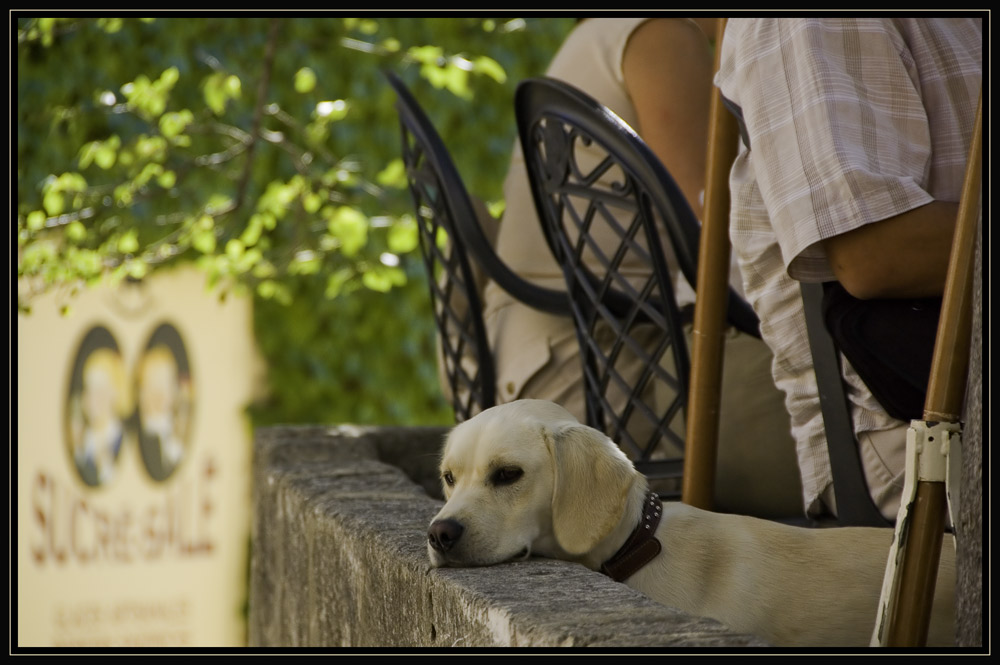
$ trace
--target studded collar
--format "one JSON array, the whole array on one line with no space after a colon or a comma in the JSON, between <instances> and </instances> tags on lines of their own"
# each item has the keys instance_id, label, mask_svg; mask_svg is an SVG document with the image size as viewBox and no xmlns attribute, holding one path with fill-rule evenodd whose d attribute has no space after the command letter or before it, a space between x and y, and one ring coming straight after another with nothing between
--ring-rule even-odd
<instances>
[{"instance_id":1,"label":"studded collar","mask_svg":"<svg viewBox=\"0 0 1000 665\"><path fill-rule=\"evenodd\" d=\"M617 581L622 582L652 560L661 550L661 544L654 536L661 517L662 504L658 495L650 489L644 498L642 516L638 525L623 545L612 557L602 564L600 571Z\"/></svg>"}]
</instances>

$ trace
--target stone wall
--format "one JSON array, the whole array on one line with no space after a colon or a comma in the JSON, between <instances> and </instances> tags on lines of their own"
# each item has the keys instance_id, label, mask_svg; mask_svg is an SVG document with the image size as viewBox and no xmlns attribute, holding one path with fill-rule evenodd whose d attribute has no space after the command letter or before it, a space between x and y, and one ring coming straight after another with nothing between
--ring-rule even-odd
<instances>
[{"instance_id":1,"label":"stone wall","mask_svg":"<svg viewBox=\"0 0 1000 665\"><path fill-rule=\"evenodd\" d=\"M430 569L426 553L426 528L440 506L436 464L445 429L437 428L276 427L257 430L255 449L249 632L250 647L614 647L618 648L737 647L766 646L757 638L736 634L712 620L693 617L654 602L626 586L576 564L541 559L476 569Z\"/></svg>"},{"instance_id":2,"label":"stone wall","mask_svg":"<svg viewBox=\"0 0 1000 665\"><path fill-rule=\"evenodd\" d=\"M983 363L982 339L983 333L982 244L977 241L973 291L972 333L969 380L966 395L966 407L963 437L963 454L960 513L956 523L957 549L956 566L957 580L957 644L964 647L981 647L983 643L983 569L982 549L983 535L982 522L983 422L984 418L982 385Z\"/></svg>"}]
</instances>

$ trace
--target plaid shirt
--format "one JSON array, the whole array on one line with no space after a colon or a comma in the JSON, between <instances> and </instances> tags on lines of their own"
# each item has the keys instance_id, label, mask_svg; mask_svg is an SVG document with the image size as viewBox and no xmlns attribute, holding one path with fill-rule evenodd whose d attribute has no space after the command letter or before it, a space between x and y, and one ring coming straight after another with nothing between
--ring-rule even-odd
<instances>
[{"instance_id":1,"label":"plaid shirt","mask_svg":"<svg viewBox=\"0 0 1000 665\"><path fill-rule=\"evenodd\" d=\"M743 146L731 172L731 240L742 271L746 295L760 316L763 336L774 353L773 376L785 394L800 463L805 504L814 513L819 496L832 482L822 417L797 280L814 282L834 279L820 241L871 223L889 218L934 201L959 201L982 77L982 24L979 18L848 19L729 19L722 46L721 65L716 81L724 97L742 109L750 150ZM845 360L844 370L856 433L886 430L902 424L888 416Z\"/></svg>"}]
</instances>

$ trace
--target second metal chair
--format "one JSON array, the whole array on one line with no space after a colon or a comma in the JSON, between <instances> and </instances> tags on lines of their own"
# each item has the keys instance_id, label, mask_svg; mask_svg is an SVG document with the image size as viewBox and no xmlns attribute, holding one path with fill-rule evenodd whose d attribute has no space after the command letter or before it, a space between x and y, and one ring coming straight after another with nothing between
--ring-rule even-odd
<instances>
[{"instance_id":1,"label":"second metal chair","mask_svg":"<svg viewBox=\"0 0 1000 665\"><path fill-rule=\"evenodd\" d=\"M689 356L683 328L684 317L674 298L674 272L679 271L694 287L700 225L670 175L643 141L619 117L584 93L561 81L546 78L526 80L519 85L514 106L534 200L547 240L565 275L583 359L588 424L602 430L623 447L638 469L653 481L662 480L657 489L666 497L678 497L683 469L684 419L688 396ZM729 321L740 329L759 336L757 319L749 305L734 293L729 298ZM667 238L677 265L672 272L666 257L663 238Z\"/></svg>"}]
</instances>

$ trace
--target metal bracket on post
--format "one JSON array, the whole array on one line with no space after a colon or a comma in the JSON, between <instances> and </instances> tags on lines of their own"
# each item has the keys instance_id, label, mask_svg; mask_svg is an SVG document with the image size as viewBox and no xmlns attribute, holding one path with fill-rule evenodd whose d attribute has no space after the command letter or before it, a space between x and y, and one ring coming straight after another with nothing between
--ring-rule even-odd
<instances>
[{"instance_id":1,"label":"metal bracket on post","mask_svg":"<svg viewBox=\"0 0 1000 665\"><path fill-rule=\"evenodd\" d=\"M886 646L887 626L894 609L890 604L896 598L895 589L899 582L903 554L910 524L909 513L916 499L918 482L945 482L950 518L953 525L957 516L960 497L959 479L961 472L961 427L959 423L912 420L907 433L905 467L905 480L892 543L888 560L873 634L869 646ZM956 542L951 538L953 548Z\"/></svg>"},{"instance_id":2,"label":"metal bracket on post","mask_svg":"<svg viewBox=\"0 0 1000 665\"><path fill-rule=\"evenodd\" d=\"M956 525L959 515L961 503L961 484L963 460L963 454L961 434L961 426L957 423L951 423L955 430L949 430L946 464L947 468L945 477L948 508L949 523L953 530ZM954 537L951 542L957 547Z\"/></svg>"}]
</instances>

